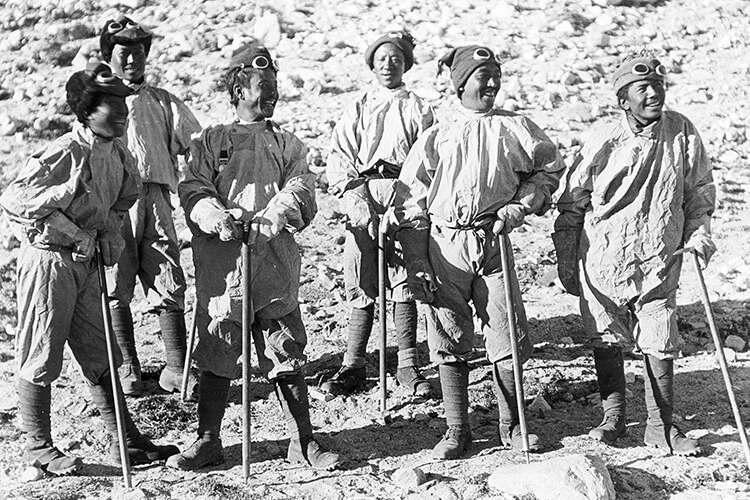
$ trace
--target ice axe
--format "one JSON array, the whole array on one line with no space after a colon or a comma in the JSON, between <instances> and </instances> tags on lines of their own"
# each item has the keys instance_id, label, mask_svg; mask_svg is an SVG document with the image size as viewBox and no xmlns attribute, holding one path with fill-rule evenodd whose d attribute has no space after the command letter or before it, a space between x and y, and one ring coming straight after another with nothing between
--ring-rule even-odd
<instances>
[{"instance_id":1,"label":"ice axe","mask_svg":"<svg viewBox=\"0 0 750 500\"><path fill-rule=\"evenodd\" d=\"M511 270L508 249L512 248L507 234L504 229L499 236L501 260L509 334L511 347L518 416L521 433L523 450L525 454L527 464L530 463L529 450L528 435L525 417L525 402L523 389L521 363L518 350L517 329L512 289L511 284L511 272L516 272Z\"/></svg>"},{"instance_id":2,"label":"ice axe","mask_svg":"<svg viewBox=\"0 0 750 500\"><path fill-rule=\"evenodd\" d=\"M735 396L721 340L719 336L714 317L711 304L700 263L698 254L692 249L686 249L687 252L691 253L694 266L699 279L700 286L701 298L705 310L720 366L731 407L732 409L745 456L748 465L750 468L750 448L747 437L746 432Z\"/></svg>"},{"instance_id":3,"label":"ice axe","mask_svg":"<svg viewBox=\"0 0 750 500\"><path fill-rule=\"evenodd\" d=\"M387 266L385 250L387 226L387 218L385 213L380 219L378 226L378 239L377 243L378 251L378 306L380 319L379 344L380 342L379 363L380 391L380 410L382 415L385 415L387 406L386 354L387 335L386 314L386 280Z\"/></svg>"},{"instance_id":4,"label":"ice axe","mask_svg":"<svg viewBox=\"0 0 750 500\"><path fill-rule=\"evenodd\" d=\"M108 364L113 392L119 450L125 488L131 488L132 484L129 457L127 449L122 405L124 398L115 361L114 347L115 343L113 333L111 316L104 263L100 244L98 244L95 253L100 291L102 313L103 315Z\"/></svg>"},{"instance_id":5,"label":"ice axe","mask_svg":"<svg viewBox=\"0 0 750 500\"><path fill-rule=\"evenodd\" d=\"M194 348L197 325L197 290L196 292L191 315L190 328L184 366L183 371L180 395L182 401L186 401L187 395L188 380L190 373L190 368L192 361L192 352Z\"/></svg>"},{"instance_id":6,"label":"ice axe","mask_svg":"<svg viewBox=\"0 0 750 500\"><path fill-rule=\"evenodd\" d=\"M242 445L243 479L247 481L250 475L251 433L251 411L250 374L251 336L251 329L254 318L252 298L252 246L250 240L252 231L248 228L243 234L241 252L242 280L242 410L243 422Z\"/></svg>"}]
</instances>

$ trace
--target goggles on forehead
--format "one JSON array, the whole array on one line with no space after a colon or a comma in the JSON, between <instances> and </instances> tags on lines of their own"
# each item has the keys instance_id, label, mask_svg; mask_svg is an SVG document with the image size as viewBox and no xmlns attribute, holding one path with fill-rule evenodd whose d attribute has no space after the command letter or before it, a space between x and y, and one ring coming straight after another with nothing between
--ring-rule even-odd
<instances>
[{"instance_id":1,"label":"goggles on forehead","mask_svg":"<svg viewBox=\"0 0 750 500\"><path fill-rule=\"evenodd\" d=\"M108 24L107 30L109 34L114 34L124 30L125 29L139 29L140 25L131 21L123 23L116 21Z\"/></svg>"},{"instance_id":2,"label":"goggles on forehead","mask_svg":"<svg viewBox=\"0 0 750 500\"><path fill-rule=\"evenodd\" d=\"M272 60L264 55L256 55L249 64L242 63L237 66L241 69L251 68L262 69L260 70L271 68L278 71L279 67L277 62Z\"/></svg>"},{"instance_id":3,"label":"goggles on forehead","mask_svg":"<svg viewBox=\"0 0 750 500\"><path fill-rule=\"evenodd\" d=\"M658 64L654 67L651 66L645 63L636 63L631 69L632 74L640 76L644 76L649 74L653 72L660 76L664 77L667 75L667 71L666 67L662 64Z\"/></svg>"},{"instance_id":4,"label":"goggles on forehead","mask_svg":"<svg viewBox=\"0 0 750 500\"><path fill-rule=\"evenodd\" d=\"M498 57L493 54L490 50L483 48L478 48L473 52L472 57L473 59L479 61L486 61L493 60L499 63L500 61Z\"/></svg>"}]
</instances>

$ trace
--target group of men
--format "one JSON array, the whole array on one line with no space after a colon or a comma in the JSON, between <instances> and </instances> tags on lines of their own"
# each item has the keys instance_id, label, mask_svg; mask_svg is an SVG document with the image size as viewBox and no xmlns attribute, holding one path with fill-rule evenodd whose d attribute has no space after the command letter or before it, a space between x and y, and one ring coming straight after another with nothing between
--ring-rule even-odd
<instances>
[{"instance_id":1,"label":"group of men","mask_svg":"<svg viewBox=\"0 0 750 500\"><path fill-rule=\"evenodd\" d=\"M169 194L177 191L193 238L198 342L193 354L198 370L198 437L187 450L157 445L140 433L123 404L129 458L135 464L165 459L168 466L191 471L223 461L221 425L232 379L241 377L242 242L252 244L253 336L261 370L272 381L291 434L287 459L324 470L339 466L341 458L318 443L313 436L306 383L300 369L305 362L306 331L298 303L300 256L293 234L310 224L316 212L314 177L307 168L305 144L270 120L278 100L277 64L265 47L252 42L233 54L222 79L236 113L235 122L203 128L177 97L143 81L152 34L126 17L106 22L101 34L102 63L75 73L66 85L68 103L78 119L72 131L32 156L0 198L0 205L18 227L23 249L18 264L18 391L21 419L27 438L25 461L54 475L75 473L81 462L53 446L50 418L51 382L59 376L67 341L112 438L111 459L120 461L114 407L119 391L110 383L94 256L110 267L112 325L123 357L119 377L126 395L143 391L130 305L137 276L160 323L166 362L158 383L168 392L180 388L186 353L184 310L185 279L181 268ZM416 346L417 302L424 305L431 361L438 366L448 429L432 452L440 459L460 458L472 443L468 414L468 360L474 347L475 322L480 325L495 384L499 414L498 438L502 447L522 448L504 286L509 279L521 363L532 354L517 276L501 272L502 236L523 224L526 215L546 213L566 168L553 142L529 118L494 107L501 80L501 63L490 48L478 45L455 47L438 61L448 69L458 101L449 119L438 123L431 105L404 86L403 76L414 64L414 39L405 30L385 33L368 47L364 57L377 82L348 107L334 129L327 169L331 193L340 197L348 216L343 270L350 317L343 367L321 387L335 394L349 394L364 385L366 344L372 327L377 293L377 231L388 231L388 284L398 341L397 381L417 397L432 397L432 387L420 372ZM714 250L709 228L715 197L710 165L697 131L683 115L664 109L666 69L654 56L643 54L625 59L614 75L612 84L623 118L607 128L595 127L566 176L553 236L561 281L569 292L578 295L586 329L596 341L594 356L605 416L589 436L611 444L625 433L625 386L622 347L634 348L644 355L648 417L644 441L673 453L696 454L700 448L673 424L673 363L681 343L675 320L675 296L683 250L694 249L706 264ZM179 178L177 155L186 155L187 169ZM531 433L528 448L541 449L539 439Z\"/></svg>"}]
</instances>

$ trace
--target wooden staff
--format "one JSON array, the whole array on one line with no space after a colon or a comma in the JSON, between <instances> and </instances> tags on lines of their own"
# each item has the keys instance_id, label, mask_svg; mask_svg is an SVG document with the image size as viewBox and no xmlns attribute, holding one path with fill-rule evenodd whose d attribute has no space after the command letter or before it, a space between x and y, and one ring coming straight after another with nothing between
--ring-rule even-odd
<instances>
[{"instance_id":1,"label":"wooden staff","mask_svg":"<svg viewBox=\"0 0 750 500\"><path fill-rule=\"evenodd\" d=\"M701 268L698 255L694 250L689 249L692 256L695 269L698 276L700 285L701 297L707 317L720 366L729 399L747 463L750 468L750 448L747 437L746 432L735 396L721 340L719 336L712 310L711 304L704 278Z\"/></svg>"},{"instance_id":2,"label":"wooden staff","mask_svg":"<svg viewBox=\"0 0 750 500\"><path fill-rule=\"evenodd\" d=\"M123 416L124 411L122 406L124 399L116 365L114 350L115 342L113 333L105 270L100 244L97 244L95 255L97 267L100 290L102 314L103 314L107 354L112 388L115 401L114 402L117 430L117 434L122 471L125 487L129 489L132 485L129 457L127 449Z\"/></svg>"},{"instance_id":3,"label":"wooden staff","mask_svg":"<svg viewBox=\"0 0 750 500\"><path fill-rule=\"evenodd\" d=\"M515 388L518 414L522 440L523 450L526 456L526 462L530 463L528 437L525 415L525 403L522 379L522 369L519 357L516 321L512 289L511 285L512 273L516 270L511 270L508 249L512 248L507 233L503 230L499 236L506 307L510 340L511 346Z\"/></svg>"}]
</instances>

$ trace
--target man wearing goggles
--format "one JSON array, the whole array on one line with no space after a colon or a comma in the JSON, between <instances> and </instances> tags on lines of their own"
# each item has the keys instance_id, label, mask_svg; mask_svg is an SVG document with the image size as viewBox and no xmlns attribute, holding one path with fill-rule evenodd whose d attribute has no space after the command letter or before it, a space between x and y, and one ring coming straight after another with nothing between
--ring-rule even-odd
<instances>
[{"instance_id":1,"label":"man wearing goggles","mask_svg":"<svg viewBox=\"0 0 750 500\"><path fill-rule=\"evenodd\" d=\"M419 136L434 123L434 112L429 104L405 86L402 75L413 66L414 40L407 31L387 33L376 40L366 50L364 59L378 83L365 91L346 108L333 132L326 172L332 194L339 196L348 216L344 249L344 275L347 299L350 311L346 351L341 369L334 377L324 383L322 388L333 394L349 394L366 384L366 350L374 319L375 301L378 295L377 226L381 218L391 219L390 203L395 183L406 155ZM415 300L407 286L401 250L397 242L388 242L387 249L389 299L393 301L393 317L398 347L397 382L415 396L428 397L432 395L431 384L420 374L417 350L417 308Z\"/></svg>"},{"instance_id":2,"label":"man wearing goggles","mask_svg":"<svg viewBox=\"0 0 750 500\"><path fill-rule=\"evenodd\" d=\"M224 77L224 83L237 116L236 122L208 128L191 145L187 172L178 189L188 225L193 233L192 245L196 271L198 341L193 355L200 370L198 402L198 438L188 450L171 458L166 465L185 470L193 470L224 461L220 432L231 380L241 376L242 328L242 301L240 251L243 239L252 245L252 301L254 312L252 333L260 368L273 383L291 434L287 457L289 461L321 469L338 467L340 456L323 448L313 437L306 382L300 370L305 361L306 334L298 302L300 251L291 233L304 229L316 214L314 175L309 172L306 161L307 149L300 140L271 121L278 99L276 67L267 48L252 43L233 55Z\"/></svg>"},{"instance_id":3,"label":"man wearing goggles","mask_svg":"<svg viewBox=\"0 0 750 500\"><path fill-rule=\"evenodd\" d=\"M494 100L500 87L501 67L492 51L486 47L471 45L454 49L440 59L440 65L447 67L460 104L447 122L441 122L430 128L418 139L407 156L396 187L395 214L399 224L398 236L403 246L409 285L416 298L426 303L427 329L431 360L438 364L448 429L443 438L432 450L437 459L454 459L463 456L471 446L472 440L469 418L468 361L474 348L475 322L481 325L488 359L491 364L499 412L498 435L501 446L518 449L523 447L515 389L510 334L503 281L508 279L514 292L513 309L518 327L518 343L521 362L527 360L533 348L528 335L525 312L516 275L503 276L501 260L501 232L509 232L522 224L526 215L545 213L565 167L555 145L529 118L495 108ZM529 449L534 452L540 448L537 436L529 434Z\"/></svg>"},{"instance_id":4,"label":"man wearing goggles","mask_svg":"<svg viewBox=\"0 0 750 500\"><path fill-rule=\"evenodd\" d=\"M643 355L646 405L648 416L644 437L644 443L675 454L694 455L701 451L697 441L686 437L673 422L674 380L673 364L682 343L676 323L676 296L684 248L696 251L705 266L715 250L711 237L710 222L715 202L715 191L709 159L697 130L685 116L670 110L664 110L666 69L658 60L648 55L639 55L623 62L613 76L613 89L623 114L621 119L604 127L597 125L591 132L568 174L566 187L558 203L559 214L553 236L558 258L559 277L568 291L579 296L585 329L594 337L594 358L604 413L603 422L588 433L592 438L611 444L626 433L625 379L622 348L632 348Z\"/></svg>"},{"instance_id":5,"label":"man wearing goggles","mask_svg":"<svg viewBox=\"0 0 750 500\"><path fill-rule=\"evenodd\" d=\"M61 374L64 346L68 345L89 387L91 396L112 439L110 458L119 464L120 459L115 408L116 390L111 386L103 318L99 297L97 266L92 258L98 244L105 265L116 263L124 243L120 233L123 217L139 195L141 182L131 156L119 138L124 133L127 114L125 99L132 91L102 63L73 74L66 84L67 103L78 119L72 130L29 158L17 177L1 195L0 205L17 227L22 243L18 264L17 296L18 304L18 379L19 413L26 436L25 462L50 474L62 475L75 473L82 461L78 458L66 455L53 445L50 414L52 382ZM157 446L139 431L122 400L129 458L132 465L162 460L179 451L175 446Z\"/></svg>"},{"instance_id":6,"label":"man wearing goggles","mask_svg":"<svg viewBox=\"0 0 750 500\"><path fill-rule=\"evenodd\" d=\"M128 17L105 22L100 35L100 47L103 59L110 62L113 69L133 91L127 100L129 112L126 140L129 149L135 158L143 183L143 195L127 214L123 230L125 248L120 259L108 273L113 328L124 360L120 373L124 393L137 396L142 390L141 369L137 353L130 304L133 298L136 278L140 281L152 310L157 313L165 350L166 366L160 374L159 386L170 393L180 389L186 350L186 332L184 316L184 297L186 284L179 257L179 247L169 194L176 191L178 179L178 156L187 153L191 134L200 131L200 125L186 105L169 91L146 84L144 78L147 58L153 35Z\"/></svg>"}]
</instances>

